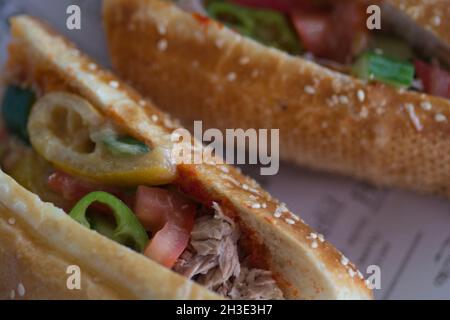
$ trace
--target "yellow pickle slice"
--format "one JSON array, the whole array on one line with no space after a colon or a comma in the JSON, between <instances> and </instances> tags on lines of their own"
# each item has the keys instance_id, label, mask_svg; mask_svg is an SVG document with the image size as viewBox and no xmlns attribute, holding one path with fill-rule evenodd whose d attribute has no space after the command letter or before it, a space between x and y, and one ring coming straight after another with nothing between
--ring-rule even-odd
<instances>
[{"instance_id":1,"label":"yellow pickle slice","mask_svg":"<svg viewBox=\"0 0 450 320\"><path fill-rule=\"evenodd\" d=\"M65 92L52 92L39 99L32 108L28 124L28 129L31 144L39 154L56 167L70 174L96 180L102 183L118 186L153 185L160 185L169 183L175 179L176 169L171 160L170 150L159 147L153 148L140 141L121 133L98 112L88 101L77 95Z\"/></svg>"}]
</instances>

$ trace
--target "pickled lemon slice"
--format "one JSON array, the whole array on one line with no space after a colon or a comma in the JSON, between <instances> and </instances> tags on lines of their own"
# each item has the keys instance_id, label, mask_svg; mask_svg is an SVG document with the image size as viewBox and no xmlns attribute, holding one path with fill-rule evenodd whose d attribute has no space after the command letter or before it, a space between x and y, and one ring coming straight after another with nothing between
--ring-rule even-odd
<instances>
[{"instance_id":1,"label":"pickled lemon slice","mask_svg":"<svg viewBox=\"0 0 450 320\"><path fill-rule=\"evenodd\" d=\"M102 183L118 186L153 185L167 184L175 179L176 169L170 158L170 150L159 147L144 149L149 152L123 155L111 151L111 145L106 142L116 139L120 136L116 129L87 101L79 96L63 92L52 92L39 99L32 108L28 124L28 129L32 145L39 154L56 167L70 174L96 180Z\"/></svg>"}]
</instances>

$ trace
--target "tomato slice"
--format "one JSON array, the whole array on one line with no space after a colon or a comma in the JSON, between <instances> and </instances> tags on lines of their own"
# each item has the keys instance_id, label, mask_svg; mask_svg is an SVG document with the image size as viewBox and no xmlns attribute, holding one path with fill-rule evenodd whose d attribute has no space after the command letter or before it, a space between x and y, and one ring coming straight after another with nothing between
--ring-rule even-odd
<instances>
[{"instance_id":1,"label":"tomato slice","mask_svg":"<svg viewBox=\"0 0 450 320\"><path fill-rule=\"evenodd\" d=\"M354 55L358 53L367 42L367 29L365 25L365 11L360 4L343 2L335 4L331 10L296 8L290 12L291 19L306 49L318 57L332 60L341 63L350 63Z\"/></svg>"},{"instance_id":2,"label":"tomato slice","mask_svg":"<svg viewBox=\"0 0 450 320\"><path fill-rule=\"evenodd\" d=\"M416 60L415 63L416 73L419 79L421 80L424 87L424 91L429 94L438 96L450 99L450 73L438 67L424 62L420 60Z\"/></svg>"},{"instance_id":3,"label":"tomato slice","mask_svg":"<svg viewBox=\"0 0 450 320\"><path fill-rule=\"evenodd\" d=\"M173 267L173 265L186 248L189 242L190 236L194 223L196 209L195 204L183 197L175 193L165 189L140 186L137 191L136 199L135 212L139 220L147 231L151 231L154 235L146 249L144 254L150 258L169 268Z\"/></svg>"},{"instance_id":4,"label":"tomato slice","mask_svg":"<svg viewBox=\"0 0 450 320\"><path fill-rule=\"evenodd\" d=\"M123 201L128 204L133 203L133 199L122 190L118 188L99 185L89 181L83 180L60 171L56 171L48 177L48 183L49 189L60 195L72 205L74 205L85 196L90 193L96 191L102 191L110 193L121 199ZM110 212L109 208L101 205L94 205L95 209L102 212ZM63 208L67 210L72 208Z\"/></svg>"},{"instance_id":5,"label":"tomato slice","mask_svg":"<svg viewBox=\"0 0 450 320\"><path fill-rule=\"evenodd\" d=\"M313 12L301 10L294 10L291 14L292 21L303 44L306 49L318 57L329 57L331 48L333 45L329 43L330 41L330 34L333 27L332 18L329 14L322 12Z\"/></svg>"},{"instance_id":6,"label":"tomato slice","mask_svg":"<svg viewBox=\"0 0 450 320\"><path fill-rule=\"evenodd\" d=\"M176 224L168 222L161 230L156 233L145 250L144 255L168 268L172 268L177 260L184 251L189 243L190 236L190 232L184 229L178 228Z\"/></svg>"}]
</instances>

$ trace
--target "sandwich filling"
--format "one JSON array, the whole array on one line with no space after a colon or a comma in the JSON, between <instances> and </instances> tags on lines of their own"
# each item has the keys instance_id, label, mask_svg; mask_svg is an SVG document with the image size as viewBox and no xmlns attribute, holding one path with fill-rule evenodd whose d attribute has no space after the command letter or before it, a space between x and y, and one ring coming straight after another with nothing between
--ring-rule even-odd
<instances>
[{"instance_id":1,"label":"sandwich filling","mask_svg":"<svg viewBox=\"0 0 450 320\"><path fill-rule=\"evenodd\" d=\"M267 265L255 262L261 260L254 257L260 251L248 252L243 242L248 240L243 229L225 213L219 202L202 203L179 190L175 182L177 169L170 160L166 149L151 145L109 121L88 101L54 75L50 74L30 75L31 67L23 63L21 51L13 45L10 59L7 69L8 79L2 100L0 126L0 167L27 189L66 211L77 222L117 242L134 250L225 297L235 299L283 299L283 294ZM45 83L59 83L53 88L39 83L43 78Z\"/></svg>"},{"instance_id":2,"label":"sandwich filling","mask_svg":"<svg viewBox=\"0 0 450 320\"><path fill-rule=\"evenodd\" d=\"M366 24L369 16L366 12L367 5L362 1L267 0L175 0L178 6L204 21L204 15L224 24L233 30L265 45L279 49L293 55L298 55L337 71L352 75L365 81L383 83L397 88L418 91L450 99L450 73L448 67L439 59L422 54L408 41L379 30L370 31Z\"/></svg>"}]
</instances>

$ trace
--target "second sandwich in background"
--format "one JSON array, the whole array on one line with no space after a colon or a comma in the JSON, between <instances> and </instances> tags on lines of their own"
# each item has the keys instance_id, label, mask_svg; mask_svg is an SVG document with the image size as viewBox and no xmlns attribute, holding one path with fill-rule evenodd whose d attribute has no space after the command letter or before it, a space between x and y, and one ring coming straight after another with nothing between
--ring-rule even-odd
<instances>
[{"instance_id":1,"label":"second sandwich in background","mask_svg":"<svg viewBox=\"0 0 450 320\"><path fill-rule=\"evenodd\" d=\"M118 73L155 102L181 119L188 126L192 126L194 120L203 120L204 127L227 128L280 128L280 146L281 158L310 168L348 175L377 185L398 187L450 197L450 142L447 137L450 130L450 92L448 24L444 17L450 15L448 1L419 3L411 0L374 1L382 8L382 31L368 31L366 25L368 1L358 1L315 2L309 1L177 1L173 3L156 0L105 0L104 17L113 63ZM407 16L413 6L418 9L415 17ZM394 35L403 30L405 40Z\"/></svg>"}]
</instances>

